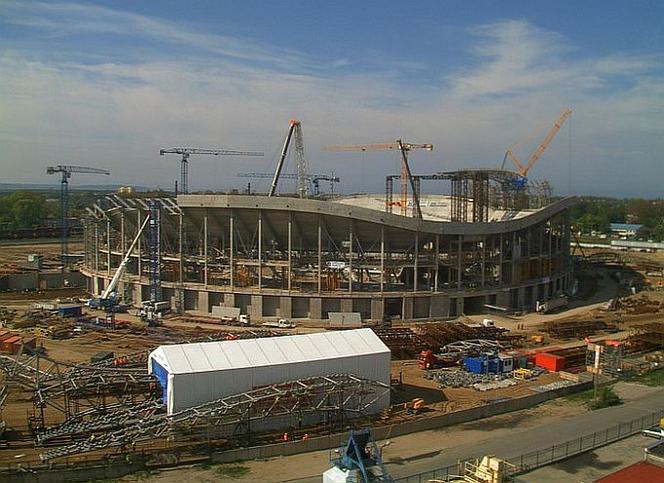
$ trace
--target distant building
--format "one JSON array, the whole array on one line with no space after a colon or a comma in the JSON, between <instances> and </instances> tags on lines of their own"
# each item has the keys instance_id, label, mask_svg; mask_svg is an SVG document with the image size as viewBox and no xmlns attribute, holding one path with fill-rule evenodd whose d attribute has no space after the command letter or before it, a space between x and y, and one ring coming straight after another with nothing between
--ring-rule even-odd
<instances>
[{"instance_id":1,"label":"distant building","mask_svg":"<svg viewBox=\"0 0 664 483\"><path fill-rule=\"evenodd\" d=\"M612 236L617 237L623 239L634 238L643 227L643 224L620 223L610 223L610 229Z\"/></svg>"}]
</instances>

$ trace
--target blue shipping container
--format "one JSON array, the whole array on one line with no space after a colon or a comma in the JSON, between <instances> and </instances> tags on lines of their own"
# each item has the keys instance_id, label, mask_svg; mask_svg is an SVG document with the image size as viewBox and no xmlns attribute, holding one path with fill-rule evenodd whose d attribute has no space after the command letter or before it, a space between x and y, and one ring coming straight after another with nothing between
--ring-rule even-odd
<instances>
[{"instance_id":1,"label":"blue shipping container","mask_svg":"<svg viewBox=\"0 0 664 483\"><path fill-rule=\"evenodd\" d=\"M486 357L464 357L464 366L466 370L472 373L479 374L483 374L487 372L487 368L488 363Z\"/></svg>"},{"instance_id":2,"label":"blue shipping container","mask_svg":"<svg viewBox=\"0 0 664 483\"><path fill-rule=\"evenodd\" d=\"M62 305L57 308L57 312L60 316L65 317L82 317L82 307L79 305Z\"/></svg>"}]
</instances>

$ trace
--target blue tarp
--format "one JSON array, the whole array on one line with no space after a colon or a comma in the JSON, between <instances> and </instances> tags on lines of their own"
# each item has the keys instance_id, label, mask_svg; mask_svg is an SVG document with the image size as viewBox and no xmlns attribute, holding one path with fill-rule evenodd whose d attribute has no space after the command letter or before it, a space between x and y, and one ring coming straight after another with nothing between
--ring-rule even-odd
<instances>
[{"instance_id":1,"label":"blue tarp","mask_svg":"<svg viewBox=\"0 0 664 483\"><path fill-rule=\"evenodd\" d=\"M162 396L163 404L167 406L167 398L168 378L168 374L167 370L163 367L156 361L152 358L152 373L157 379L162 388Z\"/></svg>"}]
</instances>

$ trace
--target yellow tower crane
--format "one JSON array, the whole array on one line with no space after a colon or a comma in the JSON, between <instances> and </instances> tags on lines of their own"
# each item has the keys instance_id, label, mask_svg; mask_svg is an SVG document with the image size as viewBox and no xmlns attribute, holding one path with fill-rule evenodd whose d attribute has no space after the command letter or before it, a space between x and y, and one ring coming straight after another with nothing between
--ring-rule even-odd
<instances>
[{"instance_id":1,"label":"yellow tower crane","mask_svg":"<svg viewBox=\"0 0 664 483\"><path fill-rule=\"evenodd\" d=\"M327 146L323 147L324 151L360 151L364 152L371 151L399 150L401 157L401 199L399 203L401 207L401 214L406 217L407 211L408 184L410 184L413 195L413 203L415 211L417 217L422 218L422 215L420 207L419 198L408 162L408 153L414 149L421 149L427 151L433 151L433 144L416 144L404 142L399 139L392 143L368 144L346 145Z\"/></svg>"},{"instance_id":2,"label":"yellow tower crane","mask_svg":"<svg viewBox=\"0 0 664 483\"><path fill-rule=\"evenodd\" d=\"M528 161L524 166L513 153L511 148L507 149L502 164L502 170L508 157L510 159L516 164L519 173L523 178L527 178L528 173L533 166L534 166L567 119L572 113L571 108L566 108L557 119L554 124L549 130L541 143L531 155Z\"/></svg>"}]
</instances>

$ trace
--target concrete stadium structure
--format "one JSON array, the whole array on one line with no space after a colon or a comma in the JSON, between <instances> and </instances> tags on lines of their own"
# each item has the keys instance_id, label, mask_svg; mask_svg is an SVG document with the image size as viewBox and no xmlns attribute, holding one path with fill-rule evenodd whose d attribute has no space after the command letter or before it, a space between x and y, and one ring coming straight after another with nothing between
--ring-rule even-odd
<instances>
[{"instance_id":1,"label":"concrete stadium structure","mask_svg":"<svg viewBox=\"0 0 664 483\"><path fill-rule=\"evenodd\" d=\"M449 196L422 196L423 219L388 213L379 195L367 195L335 201L250 195L190 195L160 199L160 230L158 238L162 300L170 300L176 310L209 313L212 306L238 307L255 321L275 317L327 320L330 312L359 312L364 320L444 318L485 312L487 305L514 310L525 310L570 288L572 277L570 250L570 210L575 198L564 198L537 209L515 211L487 210L482 222L450 221ZM108 196L91 206L85 228L85 256L82 269L92 293L99 294L108 283L126 253L149 208L148 198ZM148 239L144 233L131 257L117 292L136 304L149 298Z\"/></svg>"}]
</instances>

